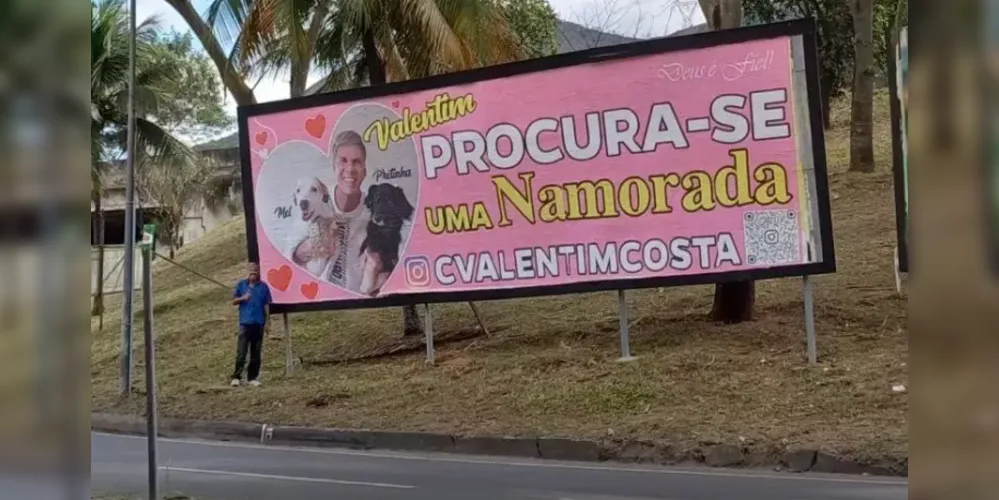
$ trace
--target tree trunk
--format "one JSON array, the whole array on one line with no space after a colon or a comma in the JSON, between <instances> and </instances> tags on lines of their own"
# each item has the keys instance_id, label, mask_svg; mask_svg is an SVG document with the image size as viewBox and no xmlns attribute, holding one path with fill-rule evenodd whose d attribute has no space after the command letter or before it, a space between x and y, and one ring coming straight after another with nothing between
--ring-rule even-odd
<instances>
[{"instance_id":1,"label":"tree trunk","mask_svg":"<svg viewBox=\"0 0 999 500\"><path fill-rule=\"evenodd\" d=\"M831 113L832 87L833 87L832 83L827 80L829 79L824 79L820 83L820 93L823 121L823 126L826 131L831 130L832 126Z\"/></svg>"},{"instance_id":2,"label":"tree trunk","mask_svg":"<svg viewBox=\"0 0 999 500\"><path fill-rule=\"evenodd\" d=\"M418 336L423 334L423 326L418 311L417 306L413 305L403 306L403 316L404 336Z\"/></svg>"},{"instance_id":3,"label":"tree trunk","mask_svg":"<svg viewBox=\"0 0 999 500\"><path fill-rule=\"evenodd\" d=\"M362 40L366 63L368 71L369 81L370 85L379 85L387 83L384 62L379 54L375 40L373 31L369 29L362 34Z\"/></svg>"},{"instance_id":4,"label":"tree trunk","mask_svg":"<svg viewBox=\"0 0 999 500\"><path fill-rule=\"evenodd\" d=\"M752 320L755 301L755 282L751 281L725 283L716 285L713 307L711 314L713 320L729 324Z\"/></svg>"},{"instance_id":5,"label":"tree trunk","mask_svg":"<svg viewBox=\"0 0 999 500\"><path fill-rule=\"evenodd\" d=\"M709 29L714 30L721 29L721 13L720 0L698 0L704 17Z\"/></svg>"},{"instance_id":6,"label":"tree trunk","mask_svg":"<svg viewBox=\"0 0 999 500\"><path fill-rule=\"evenodd\" d=\"M872 172L874 168L873 129L873 94L874 88L873 47L873 0L851 0L855 37L854 45L855 60L851 121L850 152L850 171L859 172Z\"/></svg>"},{"instance_id":7,"label":"tree trunk","mask_svg":"<svg viewBox=\"0 0 999 500\"><path fill-rule=\"evenodd\" d=\"M720 13L721 29L732 29L741 27L743 10L742 5L743 4L742 0L720 0L720 7L721 5Z\"/></svg>"},{"instance_id":8,"label":"tree trunk","mask_svg":"<svg viewBox=\"0 0 999 500\"><path fill-rule=\"evenodd\" d=\"M378 51L373 32L369 29L364 32L362 36L362 41L369 81L370 85L379 85L387 83L387 79L384 64ZM404 336L417 336L422 334L423 330L418 311L415 305L403 306L403 330Z\"/></svg>"},{"instance_id":9,"label":"tree trunk","mask_svg":"<svg viewBox=\"0 0 999 500\"><path fill-rule=\"evenodd\" d=\"M202 44L206 52L216 65L222 80L238 105L247 105L256 103L254 92L246 83L240 74L233 65L226 50L222 46L212 30L189 0L165 0L185 21L188 26Z\"/></svg>"},{"instance_id":10,"label":"tree trunk","mask_svg":"<svg viewBox=\"0 0 999 500\"><path fill-rule=\"evenodd\" d=\"M94 204L94 212L96 216L94 223L94 231L97 241L97 250L96 289L94 295L92 307L92 316L100 316L99 326L99 330L102 330L103 323L104 301L104 215L103 217L101 198L102 190L98 189L92 190L92 200Z\"/></svg>"},{"instance_id":11,"label":"tree trunk","mask_svg":"<svg viewBox=\"0 0 999 500\"><path fill-rule=\"evenodd\" d=\"M307 87L307 83L308 67L301 68L296 64L293 63L290 73L290 90L289 95L291 98L295 98L303 96Z\"/></svg>"},{"instance_id":12,"label":"tree trunk","mask_svg":"<svg viewBox=\"0 0 999 500\"><path fill-rule=\"evenodd\" d=\"M755 298L755 283L751 281L724 283L716 285L711 316L713 320L728 323L736 323L752 320ZM742 0L720 0L717 4L719 8L711 15L717 22L711 29L731 29L740 27L742 23Z\"/></svg>"}]
</instances>

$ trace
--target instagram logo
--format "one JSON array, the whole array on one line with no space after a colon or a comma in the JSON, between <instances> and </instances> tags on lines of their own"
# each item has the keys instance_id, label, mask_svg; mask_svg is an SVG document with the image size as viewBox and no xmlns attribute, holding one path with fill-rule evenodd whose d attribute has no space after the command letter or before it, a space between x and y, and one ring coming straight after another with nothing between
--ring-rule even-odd
<instances>
[{"instance_id":1,"label":"instagram logo","mask_svg":"<svg viewBox=\"0 0 999 500\"><path fill-rule=\"evenodd\" d=\"M418 255L420 256L409 256L404 259L404 268L406 281L409 286L415 288L428 288L431 284L431 277L430 262L427 256Z\"/></svg>"}]
</instances>

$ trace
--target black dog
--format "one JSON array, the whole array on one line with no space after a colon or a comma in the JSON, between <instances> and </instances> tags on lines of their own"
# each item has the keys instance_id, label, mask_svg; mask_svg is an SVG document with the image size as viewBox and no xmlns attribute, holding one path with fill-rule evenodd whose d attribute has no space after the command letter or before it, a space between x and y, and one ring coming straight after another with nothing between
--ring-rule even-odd
<instances>
[{"instance_id":1,"label":"black dog","mask_svg":"<svg viewBox=\"0 0 999 500\"><path fill-rule=\"evenodd\" d=\"M366 236L360 248L359 256L364 256L365 252L376 255L379 264L374 271L374 275L363 281L375 281L376 276L386 273L391 273L399 261L399 249L402 239L401 231L404 222L411 219L415 210L406 197L403 189L387 182L370 186L364 201L364 205L371 215L367 227ZM364 293L375 293L380 286L373 290L365 290Z\"/></svg>"}]
</instances>

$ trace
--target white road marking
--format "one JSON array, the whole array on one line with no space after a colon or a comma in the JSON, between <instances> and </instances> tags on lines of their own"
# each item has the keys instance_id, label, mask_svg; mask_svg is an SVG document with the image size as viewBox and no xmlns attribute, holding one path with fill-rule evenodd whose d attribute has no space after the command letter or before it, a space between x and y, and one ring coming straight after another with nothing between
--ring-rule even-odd
<instances>
[{"instance_id":1,"label":"white road marking","mask_svg":"<svg viewBox=\"0 0 999 500\"><path fill-rule=\"evenodd\" d=\"M233 476L259 479L263 479L331 484L374 487L382 488L403 489L415 489L417 486L395 484L331 479L276 475L226 471L202 469L197 469L170 467L160 467L159 469L163 471L196 474Z\"/></svg>"},{"instance_id":2,"label":"white road marking","mask_svg":"<svg viewBox=\"0 0 999 500\"><path fill-rule=\"evenodd\" d=\"M259 445L229 442L159 438L158 441L181 444L275 451L297 452L345 456L357 456L373 458L421 461L448 463L565 469L610 472L624 472L705 477L719 477L792 481L811 481L856 484L869 484L887 486L908 486L907 480L837 477L814 475L746 473L705 470L659 469L619 466L604 466L538 461L525 461L493 460L427 455L396 454L349 450L320 449L274 445ZM95 434L118 438L147 440L144 436L123 435L99 432L91 432Z\"/></svg>"}]
</instances>

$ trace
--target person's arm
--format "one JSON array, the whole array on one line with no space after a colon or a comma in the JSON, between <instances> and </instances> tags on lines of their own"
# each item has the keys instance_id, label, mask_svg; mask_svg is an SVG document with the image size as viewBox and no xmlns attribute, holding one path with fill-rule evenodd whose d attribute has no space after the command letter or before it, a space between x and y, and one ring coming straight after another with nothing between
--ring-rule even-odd
<instances>
[{"instance_id":1,"label":"person's arm","mask_svg":"<svg viewBox=\"0 0 999 500\"><path fill-rule=\"evenodd\" d=\"M231 303L235 306L249 299L249 292L247 291L241 294L242 287L241 284L236 286L233 293L233 299Z\"/></svg>"}]
</instances>

